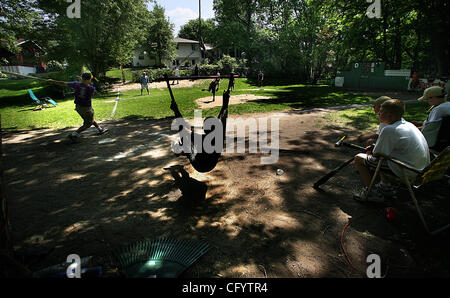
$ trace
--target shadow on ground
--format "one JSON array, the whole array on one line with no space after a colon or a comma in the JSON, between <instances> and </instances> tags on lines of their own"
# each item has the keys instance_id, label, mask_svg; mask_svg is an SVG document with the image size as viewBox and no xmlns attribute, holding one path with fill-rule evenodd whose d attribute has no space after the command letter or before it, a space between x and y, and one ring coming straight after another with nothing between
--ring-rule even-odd
<instances>
[{"instance_id":1,"label":"shadow on ground","mask_svg":"<svg viewBox=\"0 0 450 298\"><path fill-rule=\"evenodd\" d=\"M449 232L432 237L426 235L414 210L406 197L392 205L399 210L396 223L389 223L384 216L384 206L365 205L352 200L351 192L361 186L353 166L348 166L322 186L320 191L312 188L313 183L357 152L347 148L334 148L333 144L343 135L356 136L358 132L352 129L322 129L304 117L318 117L311 114L288 114L280 123L280 154L276 164L261 164L262 153L224 153L215 169L208 173L195 172L184 157L177 157L170 151L171 120L109 121L110 132L98 137L93 130L88 131L80 143L71 144L66 140L67 130L54 131L40 130L17 133L6 133L3 137L6 191L10 208L12 235L15 249L53 250L36 264L25 264L33 271L65 261L68 255L76 253L82 257L91 256L104 268L104 277L119 276L118 264L112 256L112 251L124 245L160 237L169 237L207 242L213 248L185 272L184 277L364 277L367 268L366 257L373 253L380 255L386 277L436 276L449 277ZM186 197L166 167L182 164L193 180L207 188L206 195ZM422 191L427 211L434 211L437 201L428 197L431 191ZM352 265L347 260L341 245L342 230L349 223L342 242ZM277 169L282 169L284 173L277 176ZM431 220L440 221L442 214Z\"/></svg>"}]
</instances>

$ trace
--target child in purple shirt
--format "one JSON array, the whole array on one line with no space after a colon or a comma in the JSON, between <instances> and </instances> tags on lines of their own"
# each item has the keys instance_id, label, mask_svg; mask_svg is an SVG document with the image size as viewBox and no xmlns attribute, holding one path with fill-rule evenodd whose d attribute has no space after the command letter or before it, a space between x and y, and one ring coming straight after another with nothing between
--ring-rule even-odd
<instances>
[{"instance_id":1,"label":"child in purple shirt","mask_svg":"<svg viewBox=\"0 0 450 298\"><path fill-rule=\"evenodd\" d=\"M91 83L93 76L89 73L84 73L81 77L81 82L69 82L57 81L50 79L46 80L49 82L57 85L64 86L74 89L75 97L75 102L76 107L75 109L84 121L83 125L73 132L68 136L72 141L76 141L80 133L87 129L93 124L98 130L100 135L104 133L108 130L101 127L94 119L94 111L92 107L92 103L91 98L95 91L95 87L92 86Z\"/></svg>"}]
</instances>

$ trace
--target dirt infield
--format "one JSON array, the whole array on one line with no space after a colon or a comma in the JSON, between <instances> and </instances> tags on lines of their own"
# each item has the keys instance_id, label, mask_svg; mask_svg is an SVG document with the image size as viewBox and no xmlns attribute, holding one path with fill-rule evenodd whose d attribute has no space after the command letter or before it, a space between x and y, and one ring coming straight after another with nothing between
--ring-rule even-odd
<instances>
[{"instance_id":1,"label":"dirt infield","mask_svg":"<svg viewBox=\"0 0 450 298\"><path fill-rule=\"evenodd\" d=\"M204 80L197 80L193 81L189 80L180 80L179 82L172 85L172 81L168 82L171 84L171 88L177 88L190 87L202 84ZM142 84L138 83L128 83L124 85L120 83L113 85L113 90L117 90L118 86L122 92L130 90L140 90ZM167 88L167 83L165 82L153 82L148 85L150 89L154 88L158 89Z\"/></svg>"},{"instance_id":2,"label":"dirt infield","mask_svg":"<svg viewBox=\"0 0 450 298\"><path fill-rule=\"evenodd\" d=\"M258 95L248 94L241 94L237 95L234 95L230 97L229 105L243 103L251 101L266 99L270 99L272 97ZM203 109L210 108L217 106L222 106L223 96L221 95L216 95L215 97L215 101L211 101L213 100L213 96L211 96L200 98L196 100L197 104Z\"/></svg>"},{"instance_id":3,"label":"dirt infield","mask_svg":"<svg viewBox=\"0 0 450 298\"><path fill-rule=\"evenodd\" d=\"M70 130L36 130L3 134L6 191L9 204L13 241L16 250L52 251L36 262L25 264L33 270L64 262L69 254L94 257L96 264L103 266L105 277L119 276L118 264L111 255L112 250L127 244L163 236L208 242L212 249L184 273L182 277L365 277L368 254L378 254L381 258L383 275L387 277L449 276L449 232L432 237L426 235L412 204L406 195L390 205L398 209L398 219L392 224L385 219L385 206L362 204L353 200L350 193L362 185L352 164L323 185L321 192L312 188L312 184L325 174L357 153L349 148L334 148L333 144L346 133L351 141L359 132L342 128L329 128L323 118L327 111L309 112L292 111L277 113L238 115L242 118L279 117L280 148L279 159L275 164L261 164L262 153L241 153L223 154L216 168L208 173L196 173L184 157L176 157L169 147L175 133L169 129L172 119L137 121L111 121L105 124L111 131L99 137L90 129L77 144L68 144L66 137ZM162 168L175 164L183 165L191 177L207 186L206 197L188 198L182 195L169 172ZM426 210L436 209L437 200L426 198L430 190L420 191ZM441 216L435 216L431 222L441 220ZM279 168L284 174L276 175Z\"/></svg>"}]
</instances>

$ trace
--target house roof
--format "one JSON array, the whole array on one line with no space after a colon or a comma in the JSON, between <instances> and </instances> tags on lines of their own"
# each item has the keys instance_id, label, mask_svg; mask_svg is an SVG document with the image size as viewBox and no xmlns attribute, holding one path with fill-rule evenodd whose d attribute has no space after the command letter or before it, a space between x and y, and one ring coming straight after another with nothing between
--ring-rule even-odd
<instances>
[{"instance_id":1,"label":"house roof","mask_svg":"<svg viewBox=\"0 0 450 298\"><path fill-rule=\"evenodd\" d=\"M199 42L197 41L186 39L177 37L173 39L175 43L180 43L195 44L199 44ZM205 43L205 48L206 50L210 50L214 49L214 46Z\"/></svg>"},{"instance_id":2,"label":"house roof","mask_svg":"<svg viewBox=\"0 0 450 298\"><path fill-rule=\"evenodd\" d=\"M200 42L192 40L176 37L175 39L174 37L174 42L178 43L182 43L197 44Z\"/></svg>"},{"instance_id":3,"label":"house roof","mask_svg":"<svg viewBox=\"0 0 450 298\"><path fill-rule=\"evenodd\" d=\"M29 42L30 42L36 47L43 52L45 52L38 44L31 40L26 40L20 39L16 42L19 42L15 45L18 46L20 46L25 44Z\"/></svg>"}]
</instances>

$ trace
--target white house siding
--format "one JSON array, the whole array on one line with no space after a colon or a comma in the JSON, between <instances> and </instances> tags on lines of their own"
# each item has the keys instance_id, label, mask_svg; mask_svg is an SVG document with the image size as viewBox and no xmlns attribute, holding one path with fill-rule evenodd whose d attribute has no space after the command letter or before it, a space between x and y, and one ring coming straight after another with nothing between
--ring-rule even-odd
<instances>
[{"instance_id":1,"label":"white house siding","mask_svg":"<svg viewBox=\"0 0 450 298\"><path fill-rule=\"evenodd\" d=\"M184 66L187 61L190 67L200 63L202 59L202 55L198 43L178 43L178 47L173 61L164 61L168 66L169 68L173 68L177 65ZM154 66L156 63L155 59L150 59L148 54L143 54L144 50L135 50L133 57L133 66ZM142 57L144 59L138 59ZM193 50L193 45L195 47Z\"/></svg>"},{"instance_id":2,"label":"white house siding","mask_svg":"<svg viewBox=\"0 0 450 298\"><path fill-rule=\"evenodd\" d=\"M188 66L192 66L201 62L202 57L200 49L198 44L180 43L179 43L177 48L177 52L173 62L172 60L168 65L171 69L178 65L183 66L185 66L186 62L189 62Z\"/></svg>"},{"instance_id":3,"label":"white house siding","mask_svg":"<svg viewBox=\"0 0 450 298\"><path fill-rule=\"evenodd\" d=\"M154 66L156 63L155 59L150 59L149 55L142 53L145 51L141 50L135 50L133 56L133 66ZM142 59L139 58L144 58Z\"/></svg>"},{"instance_id":4,"label":"white house siding","mask_svg":"<svg viewBox=\"0 0 450 298\"><path fill-rule=\"evenodd\" d=\"M36 73L36 69L35 67L19 66L0 66L0 70L2 70L16 73L26 75L30 74L34 74Z\"/></svg>"}]
</instances>

